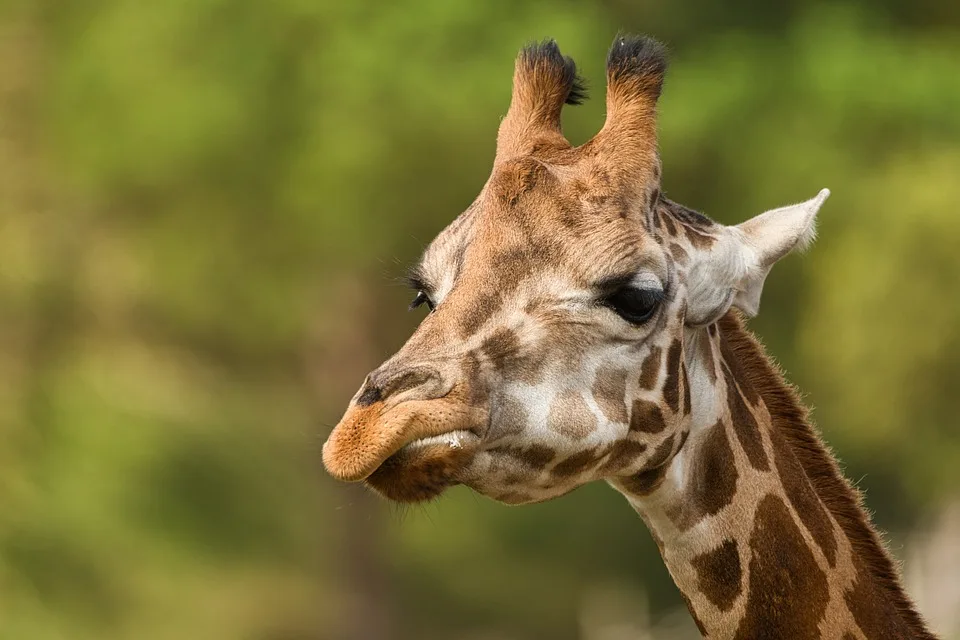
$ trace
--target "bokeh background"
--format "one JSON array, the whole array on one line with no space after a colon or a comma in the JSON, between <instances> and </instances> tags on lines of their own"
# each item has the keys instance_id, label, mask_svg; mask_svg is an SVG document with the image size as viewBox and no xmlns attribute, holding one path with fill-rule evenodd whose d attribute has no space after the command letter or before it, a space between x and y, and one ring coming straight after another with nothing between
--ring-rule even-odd
<instances>
[{"instance_id":1,"label":"bokeh background","mask_svg":"<svg viewBox=\"0 0 960 640\"><path fill-rule=\"evenodd\" d=\"M814 249L781 263L768 282L762 314L752 324L816 408L815 418L883 527L921 609L945 638L960 639L960 4L953 0L659 2L639 1L336 2L324 0L6 0L0 4L0 640L440 640L688 638L696 633L643 525L621 497L601 484L546 504L509 509L457 488L429 506L399 510L355 487L336 485L322 471L319 447L366 373L400 346L422 315L404 311L412 295L397 280L429 240L471 201L489 174L497 126L508 105L513 57L523 43L550 35L577 58L595 99L564 114L569 138L582 143L601 126L605 50L618 29L651 33L670 44L673 61L660 111L665 187L671 197L729 223L831 187Z\"/></svg>"}]
</instances>

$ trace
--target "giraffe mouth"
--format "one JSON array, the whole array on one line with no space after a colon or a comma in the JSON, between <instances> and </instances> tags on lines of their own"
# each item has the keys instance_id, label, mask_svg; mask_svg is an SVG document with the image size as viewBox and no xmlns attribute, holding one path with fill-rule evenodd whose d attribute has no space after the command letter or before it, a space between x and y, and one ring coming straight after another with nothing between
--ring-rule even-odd
<instances>
[{"instance_id":1,"label":"giraffe mouth","mask_svg":"<svg viewBox=\"0 0 960 640\"><path fill-rule=\"evenodd\" d=\"M383 496L396 502L411 503L426 501L438 496L445 490L460 483L458 475L470 462L478 451L481 439L473 429L458 429L443 434L421 438L408 443L387 458L365 481L367 485Z\"/></svg>"},{"instance_id":2,"label":"giraffe mouth","mask_svg":"<svg viewBox=\"0 0 960 640\"><path fill-rule=\"evenodd\" d=\"M449 438L451 433L472 430L485 422L485 412L482 407L475 407L448 397L426 400L409 400L394 404L378 401L368 405L357 403L350 406L323 446L323 462L328 472L338 480L352 482L364 481L389 459L403 450L429 449L436 447L431 438ZM457 452L456 447L445 447ZM468 437L460 443L467 443Z\"/></svg>"}]
</instances>

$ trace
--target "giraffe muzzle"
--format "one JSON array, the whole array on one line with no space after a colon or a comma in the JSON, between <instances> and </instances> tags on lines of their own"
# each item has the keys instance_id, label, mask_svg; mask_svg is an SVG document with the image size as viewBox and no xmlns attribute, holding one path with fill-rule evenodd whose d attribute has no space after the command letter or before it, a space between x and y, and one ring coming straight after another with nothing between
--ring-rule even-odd
<instances>
[{"instance_id":1,"label":"giraffe muzzle","mask_svg":"<svg viewBox=\"0 0 960 640\"><path fill-rule=\"evenodd\" d=\"M476 435L479 423L475 409L460 401L457 392L440 398L427 400L410 400L391 405L381 400L366 404L355 402L350 406L323 446L323 463L328 472L336 479L348 482L358 482L366 479L378 469L386 460L409 444L432 437L464 431Z\"/></svg>"}]
</instances>

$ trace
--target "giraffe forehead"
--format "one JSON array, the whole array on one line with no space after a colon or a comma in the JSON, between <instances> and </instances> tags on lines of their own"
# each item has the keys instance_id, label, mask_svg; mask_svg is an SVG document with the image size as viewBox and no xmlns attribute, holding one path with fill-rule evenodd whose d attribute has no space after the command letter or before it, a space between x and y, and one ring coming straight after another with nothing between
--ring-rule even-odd
<instances>
[{"instance_id":1,"label":"giraffe forehead","mask_svg":"<svg viewBox=\"0 0 960 640\"><path fill-rule=\"evenodd\" d=\"M576 226L563 224L547 217L505 218L494 212L475 212L471 224L461 224L440 234L424 254L422 270L444 295L461 280L473 292L488 286L513 292L522 281L533 280L548 287L561 282L566 286L591 286L608 277L647 270L662 278L666 277L666 254L652 235L634 218L607 218L584 213Z\"/></svg>"},{"instance_id":2,"label":"giraffe forehead","mask_svg":"<svg viewBox=\"0 0 960 640\"><path fill-rule=\"evenodd\" d=\"M595 277L590 271L623 268L621 263L640 262L642 254L662 254L658 240L646 227L646 210L652 203L634 196L636 189L618 186L603 168L595 163L555 164L526 155L498 164L479 196L464 213L438 235L425 252L422 263L423 271L438 284L469 266L499 270L498 261L509 258L504 264L514 270L536 271L538 267L553 265L562 268L566 274ZM662 262L662 257L657 256L652 262Z\"/></svg>"}]
</instances>

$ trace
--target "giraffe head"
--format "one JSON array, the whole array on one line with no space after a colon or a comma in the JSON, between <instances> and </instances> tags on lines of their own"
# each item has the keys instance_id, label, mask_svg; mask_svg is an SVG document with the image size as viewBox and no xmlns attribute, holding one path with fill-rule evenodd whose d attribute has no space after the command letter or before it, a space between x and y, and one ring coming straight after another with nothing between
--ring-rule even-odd
<instances>
[{"instance_id":1,"label":"giraffe head","mask_svg":"<svg viewBox=\"0 0 960 640\"><path fill-rule=\"evenodd\" d=\"M505 503L542 502L595 479L640 478L663 467L682 446L696 412L697 389L691 389L684 356L684 340L734 307L755 315L764 278L776 260L812 239L816 212L828 191L807 202L767 212L737 226L723 226L662 197L655 115L666 66L664 48L649 38L618 37L607 60L607 119L601 131L586 144L573 148L560 131L562 106L585 97L572 60L563 56L552 41L523 49L516 62L511 106L499 129L493 172L475 202L430 244L412 275L417 304L428 305L430 312L402 349L368 376L323 448L324 466L339 480L364 482L398 502L426 500L458 482Z\"/></svg>"}]
</instances>

